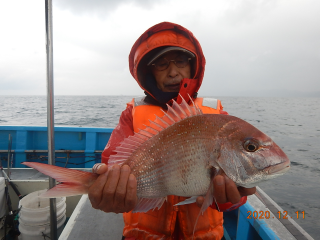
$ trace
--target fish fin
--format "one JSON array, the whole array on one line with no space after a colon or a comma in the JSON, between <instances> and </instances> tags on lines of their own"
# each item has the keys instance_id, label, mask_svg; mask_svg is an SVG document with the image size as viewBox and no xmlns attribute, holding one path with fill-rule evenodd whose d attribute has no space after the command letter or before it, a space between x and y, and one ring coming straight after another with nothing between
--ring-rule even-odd
<instances>
[{"instance_id":1,"label":"fish fin","mask_svg":"<svg viewBox=\"0 0 320 240\"><path fill-rule=\"evenodd\" d=\"M204 201L201 208L201 214L203 214L206 209L214 202L215 202L216 206L218 211L220 211L217 203L215 198L214 197L214 186L213 181L214 179L217 175L222 173L222 169L218 167L213 167L212 170L211 179L210 184L208 190L204 199Z\"/></svg>"},{"instance_id":2,"label":"fish fin","mask_svg":"<svg viewBox=\"0 0 320 240\"><path fill-rule=\"evenodd\" d=\"M76 183L81 184L86 184L90 179L94 179L98 177L98 175L94 173L77 170L46 164L42 163L34 162L22 162L22 164L35 169L42 173L55 179L60 182Z\"/></svg>"},{"instance_id":3,"label":"fish fin","mask_svg":"<svg viewBox=\"0 0 320 240\"><path fill-rule=\"evenodd\" d=\"M138 204L136 206L133 210L133 213L138 212L146 212L152 209L158 208L159 210L165 201L167 200L167 197L163 197L161 198L142 198L138 200Z\"/></svg>"},{"instance_id":4,"label":"fish fin","mask_svg":"<svg viewBox=\"0 0 320 240\"><path fill-rule=\"evenodd\" d=\"M200 108L193 102L191 98L192 106L189 106L186 101L182 97L182 102L180 105L175 101L173 100L172 107L168 105L168 111L166 112L162 110L164 114L162 117L155 116L155 120L153 121L149 120L150 124L143 129L139 129L139 131L132 136L130 136L122 141L119 146L115 150L116 154L110 155L108 163L108 168L116 164L122 165L128 158L137 149L146 141L156 135L163 130L177 122L181 121L183 119L191 116L203 114Z\"/></svg>"},{"instance_id":5,"label":"fish fin","mask_svg":"<svg viewBox=\"0 0 320 240\"><path fill-rule=\"evenodd\" d=\"M63 197L80 195L88 193L88 187L87 187L83 185L68 183L59 183L61 184L57 184L56 186L41 194L40 197L47 198L52 198Z\"/></svg>"},{"instance_id":6,"label":"fish fin","mask_svg":"<svg viewBox=\"0 0 320 240\"><path fill-rule=\"evenodd\" d=\"M191 197L174 205L175 206L183 205L190 204L196 202L196 200L198 196L194 196L192 197Z\"/></svg>"},{"instance_id":7,"label":"fish fin","mask_svg":"<svg viewBox=\"0 0 320 240\"><path fill-rule=\"evenodd\" d=\"M116 154L110 156L109 159L108 163L108 167L110 167L116 164L122 165L134 151L140 147L142 143L143 143L154 135L144 130L140 130L137 134L136 132L133 136L130 136L122 141L119 146L115 149Z\"/></svg>"},{"instance_id":8,"label":"fish fin","mask_svg":"<svg viewBox=\"0 0 320 240\"><path fill-rule=\"evenodd\" d=\"M180 96L182 99L182 100L181 104L179 104L174 100L173 99L172 107L167 104L168 110L162 118L164 120L170 125L174 124L174 123L191 116L203 114L200 108L193 102L192 98L190 98L191 102L192 102L192 106L189 106L185 100Z\"/></svg>"},{"instance_id":9,"label":"fish fin","mask_svg":"<svg viewBox=\"0 0 320 240\"><path fill-rule=\"evenodd\" d=\"M199 219L201 213L203 216L203 214L206 210L212 203L214 200L216 204L216 206L218 206L214 197L214 190L213 181L214 177L218 174L219 170L217 169L215 169L214 173L211 178L210 184L202 205L196 220L193 231L193 237L194 235L197 223ZM218 207L217 209L219 209Z\"/></svg>"},{"instance_id":10,"label":"fish fin","mask_svg":"<svg viewBox=\"0 0 320 240\"><path fill-rule=\"evenodd\" d=\"M213 181L213 177L210 183L209 188L204 199L204 201L201 208L201 214L203 214L206 209L212 204L215 199L214 198L214 192Z\"/></svg>"},{"instance_id":11,"label":"fish fin","mask_svg":"<svg viewBox=\"0 0 320 240\"><path fill-rule=\"evenodd\" d=\"M156 115L155 114L155 118L154 123L159 125L164 129L170 126L171 122L169 125L169 123L165 121L161 118Z\"/></svg>"},{"instance_id":12,"label":"fish fin","mask_svg":"<svg viewBox=\"0 0 320 240\"><path fill-rule=\"evenodd\" d=\"M149 120L150 124L150 128L151 126L152 128L157 130L160 131L164 130L166 128L164 127L160 124L153 121Z\"/></svg>"},{"instance_id":13,"label":"fish fin","mask_svg":"<svg viewBox=\"0 0 320 240\"><path fill-rule=\"evenodd\" d=\"M188 104L183 97L179 94L182 100L181 104L180 105L180 106L187 116L193 116L194 114L194 113L191 106L188 105Z\"/></svg>"},{"instance_id":14,"label":"fish fin","mask_svg":"<svg viewBox=\"0 0 320 240\"><path fill-rule=\"evenodd\" d=\"M145 125L147 127L143 130L146 130L148 132L154 134L152 135L156 135L162 130L159 131L153 127Z\"/></svg>"},{"instance_id":15,"label":"fish fin","mask_svg":"<svg viewBox=\"0 0 320 240\"><path fill-rule=\"evenodd\" d=\"M194 102L190 96L189 94L187 95L189 96L191 103L192 101L192 107L193 105L192 110L194 113L194 115L199 115L203 114L202 110L200 109L198 105L194 103Z\"/></svg>"},{"instance_id":16,"label":"fish fin","mask_svg":"<svg viewBox=\"0 0 320 240\"><path fill-rule=\"evenodd\" d=\"M35 169L42 173L55 179L62 184L59 184L55 187L49 190L48 195L44 194L45 197L52 197L69 196L83 194L87 192L91 184L90 183L94 181L98 176L97 174L93 173L70 169L56 166L42 163L34 162L23 162L22 164Z\"/></svg>"}]
</instances>

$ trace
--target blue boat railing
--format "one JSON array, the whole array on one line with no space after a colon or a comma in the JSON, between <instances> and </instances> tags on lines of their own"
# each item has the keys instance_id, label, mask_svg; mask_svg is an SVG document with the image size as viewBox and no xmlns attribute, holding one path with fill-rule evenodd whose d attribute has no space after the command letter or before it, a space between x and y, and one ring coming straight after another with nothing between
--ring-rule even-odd
<instances>
[{"instance_id":1,"label":"blue boat railing","mask_svg":"<svg viewBox=\"0 0 320 240\"><path fill-rule=\"evenodd\" d=\"M236 236L238 236L234 239L251 239L276 240L280 240L280 239L264 220L257 218L248 218L248 212L249 212L253 213L255 210L248 202L242 206L238 209L238 220Z\"/></svg>"},{"instance_id":2,"label":"blue boat railing","mask_svg":"<svg viewBox=\"0 0 320 240\"><path fill-rule=\"evenodd\" d=\"M56 166L79 168L91 168L96 163L101 162L101 153L109 139L114 128L96 128L74 127L55 127L55 139L56 161ZM13 160L10 167L21 168L26 167L20 162L30 161L46 162L48 149L47 144L47 127L27 126L0 126L0 155L3 167L7 167L8 147L8 139L10 134L12 138L12 148Z\"/></svg>"}]
</instances>

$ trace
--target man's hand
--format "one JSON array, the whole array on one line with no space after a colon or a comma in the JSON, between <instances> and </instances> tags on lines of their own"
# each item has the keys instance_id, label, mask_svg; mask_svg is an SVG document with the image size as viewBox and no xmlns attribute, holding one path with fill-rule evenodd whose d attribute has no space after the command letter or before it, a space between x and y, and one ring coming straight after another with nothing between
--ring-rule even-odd
<instances>
[{"instance_id":1,"label":"man's hand","mask_svg":"<svg viewBox=\"0 0 320 240\"><path fill-rule=\"evenodd\" d=\"M222 204L225 203L230 202L234 204L238 203L240 200L242 196L246 196L251 195L255 193L256 189L255 187L251 188L237 187L235 183L229 178L224 174L221 174L216 176L213 181L214 183L214 196L217 202ZM202 197L198 197L196 202L199 208L203 205L204 197L200 196Z\"/></svg>"},{"instance_id":2,"label":"man's hand","mask_svg":"<svg viewBox=\"0 0 320 240\"><path fill-rule=\"evenodd\" d=\"M121 168L119 165L115 165L111 168L109 170L106 164L102 164L94 171L101 176L99 176L89 189L88 195L91 202L93 208L101 210L105 212L112 212L119 213L128 212L134 209L137 203L137 183L136 179L134 175L130 173L130 167L127 165L123 165Z\"/></svg>"}]
</instances>

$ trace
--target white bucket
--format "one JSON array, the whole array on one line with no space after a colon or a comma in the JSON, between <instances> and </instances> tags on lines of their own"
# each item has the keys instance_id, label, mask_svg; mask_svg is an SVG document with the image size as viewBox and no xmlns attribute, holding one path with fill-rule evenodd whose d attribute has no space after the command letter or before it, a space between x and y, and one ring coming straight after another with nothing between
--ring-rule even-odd
<instances>
[{"instance_id":1,"label":"white bucket","mask_svg":"<svg viewBox=\"0 0 320 240\"><path fill-rule=\"evenodd\" d=\"M29 194L20 200L19 207L22 206L19 215L19 230L21 233L18 240L41 240L46 239L42 236L50 236L50 198L42 198L38 196L44 192L48 190L41 190ZM66 218L66 197L61 197L56 199L57 220L58 236L60 235L63 229Z\"/></svg>"},{"instance_id":2,"label":"white bucket","mask_svg":"<svg viewBox=\"0 0 320 240\"><path fill-rule=\"evenodd\" d=\"M4 177L0 177L0 218L2 218L6 213L6 207L4 206L6 206L5 189L5 181Z\"/></svg>"}]
</instances>

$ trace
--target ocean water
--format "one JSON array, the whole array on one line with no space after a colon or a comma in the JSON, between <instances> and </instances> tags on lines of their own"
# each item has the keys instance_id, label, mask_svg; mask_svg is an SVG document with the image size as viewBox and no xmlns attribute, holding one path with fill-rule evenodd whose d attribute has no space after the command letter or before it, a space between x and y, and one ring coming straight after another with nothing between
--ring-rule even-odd
<instances>
[{"instance_id":1,"label":"ocean water","mask_svg":"<svg viewBox=\"0 0 320 240\"><path fill-rule=\"evenodd\" d=\"M291 170L285 175L258 185L316 240L320 234L320 168L320 98L263 98L229 97L218 97L222 102L225 111L232 115L239 117L249 122L268 135L285 151L291 161ZM106 127L115 127L122 111L133 96L55 96L55 125L59 126ZM0 96L0 125L23 125L46 126L46 96ZM301 216L304 211L304 218Z\"/></svg>"}]
</instances>

